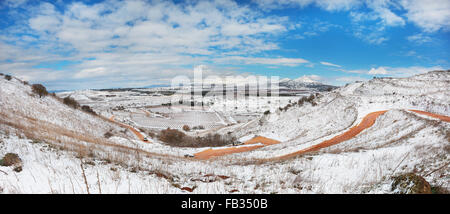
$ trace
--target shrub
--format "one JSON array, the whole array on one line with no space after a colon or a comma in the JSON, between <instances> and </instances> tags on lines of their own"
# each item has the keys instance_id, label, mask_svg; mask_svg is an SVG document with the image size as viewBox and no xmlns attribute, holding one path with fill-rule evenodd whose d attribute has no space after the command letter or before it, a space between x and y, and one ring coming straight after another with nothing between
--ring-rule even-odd
<instances>
[{"instance_id":1,"label":"shrub","mask_svg":"<svg viewBox=\"0 0 450 214\"><path fill-rule=\"evenodd\" d=\"M182 139L187 135L175 129L173 129L167 128L166 130L162 130L159 136L159 140L171 144L175 144L184 140Z\"/></svg>"},{"instance_id":2,"label":"shrub","mask_svg":"<svg viewBox=\"0 0 450 214\"><path fill-rule=\"evenodd\" d=\"M195 126L191 129L196 130L205 129L203 125L198 125L200 126Z\"/></svg>"},{"instance_id":3,"label":"shrub","mask_svg":"<svg viewBox=\"0 0 450 214\"><path fill-rule=\"evenodd\" d=\"M92 110L92 108L86 105L83 105L81 108L83 111L91 114L96 115L96 112Z\"/></svg>"},{"instance_id":4,"label":"shrub","mask_svg":"<svg viewBox=\"0 0 450 214\"><path fill-rule=\"evenodd\" d=\"M76 109L77 108L80 106L78 102L74 99L69 96L67 98L66 96L63 100L63 103L71 107Z\"/></svg>"},{"instance_id":5,"label":"shrub","mask_svg":"<svg viewBox=\"0 0 450 214\"><path fill-rule=\"evenodd\" d=\"M152 138L155 138L156 136L157 135L153 132L148 132L148 136Z\"/></svg>"},{"instance_id":6,"label":"shrub","mask_svg":"<svg viewBox=\"0 0 450 214\"><path fill-rule=\"evenodd\" d=\"M5 75L5 79L9 81L13 78L12 77L11 75Z\"/></svg>"},{"instance_id":7,"label":"shrub","mask_svg":"<svg viewBox=\"0 0 450 214\"><path fill-rule=\"evenodd\" d=\"M188 131L190 131L190 127L188 125L184 125L182 128L183 130L187 132Z\"/></svg>"},{"instance_id":8,"label":"shrub","mask_svg":"<svg viewBox=\"0 0 450 214\"><path fill-rule=\"evenodd\" d=\"M229 145L236 141L236 139L232 137L228 136L222 136L218 134L209 134L204 137L192 137L187 135L180 131L173 129L169 128L165 130L162 130L159 136L159 140L160 140L172 146L185 147L204 147L208 146L213 147L220 146Z\"/></svg>"},{"instance_id":9,"label":"shrub","mask_svg":"<svg viewBox=\"0 0 450 214\"><path fill-rule=\"evenodd\" d=\"M105 138L109 138L113 136L113 134L109 131L105 133L104 136Z\"/></svg>"},{"instance_id":10,"label":"shrub","mask_svg":"<svg viewBox=\"0 0 450 214\"><path fill-rule=\"evenodd\" d=\"M428 194L432 193L430 184L422 177L417 175L413 173L406 173L408 174L403 174L392 178L393 180L392 184L391 185L391 190L395 192L393 193L406 194Z\"/></svg>"},{"instance_id":11,"label":"shrub","mask_svg":"<svg viewBox=\"0 0 450 214\"><path fill-rule=\"evenodd\" d=\"M43 96L49 95L48 94L48 93L45 87L46 86L44 86L40 84L34 84L33 83L32 88L33 93L38 94L40 98Z\"/></svg>"},{"instance_id":12,"label":"shrub","mask_svg":"<svg viewBox=\"0 0 450 214\"><path fill-rule=\"evenodd\" d=\"M266 110L264 113L264 115L266 115L270 114L270 110Z\"/></svg>"},{"instance_id":13,"label":"shrub","mask_svg":"<svg viewBox=\"0 0 450 214\"><path fill-rule=\"evenodd\" d=\"M14 153L7 153L3 158L0 165L5 166L20 165L22 162L18 155Z\"/></svg>"}]
</instances>

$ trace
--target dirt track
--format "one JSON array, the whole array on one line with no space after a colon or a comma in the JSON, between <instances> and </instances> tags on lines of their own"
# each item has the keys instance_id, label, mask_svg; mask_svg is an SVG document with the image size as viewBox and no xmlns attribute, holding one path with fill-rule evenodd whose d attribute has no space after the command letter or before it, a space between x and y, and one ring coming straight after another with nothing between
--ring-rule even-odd
<instances>
[{"instance_id":1,"label":"dirt track","mask_svg":"<svg viewBox=\"0 0 450 214\"><path fill-rule=\"evenodd\" d=\"M141 141L146 143L150 143L150 141L146 141L144 140L144 136L138 131L134 128L126 124L121 123L114 120L114 117L116 116L112 116L108 119L111 121L123 127L128 129L134 133Z\"/></svg>"},{"instance_id":2,"label":"dirt track","mask_svg":"<svg viewBox=\"0 0 450 214\"><path fill-rule=\"evenodd\" d=\"M274 158L271 160L285 159L297 156L305 153L310 152L316 151L321 149L327 147L346 141L354 137L360 133L364 130L372 126L375 122L378 117L388 111L384 111L379 111L370 113L364 117L362 121L357 125L351 128L347 131L339 135L315 145L289 154ZM195 154L195 158L200 159L208 159L212 157L216 157L234 153L245 152L257 149L266 146L281 143L275 140L259 136L257 136L246 142L243 144L249 145L258 143L262 143L264 145L260 145L245 147L234 147L222 149L212 150L214 149L209 149ZM418 110L408 110L420 114L436 118L446 122L450 122L450 117L446 116Z\"/></svg>"},{"instance_id":3,"label":"dirt track","mask_svg":"<svg viewBox=\"0 0 450 214\"><path fill-rule=\"evenodd\" d=\"M302 154L319 150L323 148L331 146L348 140L354 137L360 133L364 130L372 126L375 122L378 117L388 111L384 111L379 111L370 113L363 118L361 122L357 125L351 128L347 131L339 135L315 145L309 147L289 154L274 158L270 158L274 160L291 158ZM281 143L279 141L261 136L257 136L243 143L249 146L234 147L218 149L207 149L203 151L193 154L196 159L203 160L209 159L213 157L217 157L235 153L246 152L250 151L270 145ZM144 142L149 143L149 141L144 141L144 136L138 131L134 128L126 124L121 123L114 120L114 116L108 119L115 123L132 131L140 140ZM450 122L450 117L446 116L418 110L408 110L420 114L436 118L446 122ZM257 144L260 143L259 145L250 146L253 144Z\"/></svg>"},{"instance_id":4,"label":"dirt track","mask_svg":"<svg viewBox=\"0 0 450 214\"><path fill-rule=\"evenodd\" d=\"M280 143L279 141L268 138L266 138L261 136L257 136L245 142L244 141L244 145L250 145L260 143L264 145L259 145L240 147L234 147L219 149L208 149L194 154L195 159L205 160L214 157L222 156L225 155L235 153L245 152L253 150L264 147L264 146L276 144Z\"/></svg>"},{"instance_id":5,"label":"dirt track","mask_svg":"<svg viewBox=\"0 0 450 214\"><path fill-rule=\"evenodd\" d=\"M341 134L323 142L312 146L305 149L300 150L296 152L285 155L275 158L276 159L284 159L292 157L309 152L316 151L320 149L334 145L350 139L354 137L364 130L372 126L375 122L378 117L386 112L387 111L376 111L378 112L374 112L370 113L364 117L362 121L357 125L351 128L347 131Z\"/></svg>"},{"instance_id":6,"label":"dirt track","mask_svg":"<svg viewBox=\"0 0 450 214\"><path fill-rule=\"evenodd\" d=\"M450 117L442 115L440 115L428 112L417 110L410 110L408 111L412 111L416 113L432 117L439 119L446 122L450 122Z\"/></svg>"}]
</instances>

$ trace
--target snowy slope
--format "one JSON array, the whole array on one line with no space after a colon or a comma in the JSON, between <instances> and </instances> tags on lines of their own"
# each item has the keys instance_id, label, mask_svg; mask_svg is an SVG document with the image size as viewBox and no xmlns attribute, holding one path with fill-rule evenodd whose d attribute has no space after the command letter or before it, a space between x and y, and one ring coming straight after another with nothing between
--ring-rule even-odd
<instances>
[{"instance_id":1,"label":"snowy slope","mask_svg":"<svg viewBox=\"0 0 450 214\"><path fill-rule=\"evenodd\" d=\"M17 153L23 161L23 172L14 172L12 168L0 166L0 193L87 193L86 183L91 193L126 193L189 193L181 187L192 187L194 193L247 193L392 193L390 176L412 171L423 176L433 186L449 187L449 167L442 168L450 158L450 123L412 112L407 109L415 109L450 116L450 71L428 73L407 78L383 79L374 79L366 82L354 83L330 92L322 93L311 102L305 102L302 106L295 105L285 110L271 109L271 113L260 118L218 129L218 133L231 133L241 139L249 139L253 136L259 135L281 140L280 144L272 145L248 152L233 154L206 161L182 158L183 154L197 152L207 148L182 148L170 147L159 143L147 144L137 141L131 132L123 133L123 128L105 120L68 107L53 97L39 98L32 94L30 87L15 79L7 81L0 77L0 157L9 152ZM264 158L274 158L312 146L341 134L357 124L369 113L380 110L389 110L376 120L374 124L351 139L319 151L282 161L268 161ZM61 142L65 145L83 145L93 152L79 159L81 153L76 150L58 148ZM103 134L111 129L115 136L105 140ZM80 162L85 172L87 181L83 178ZM45 142L31 143L37 139ZM101 92L103 96L109 93Z\"/></svg>"}]
</instances>

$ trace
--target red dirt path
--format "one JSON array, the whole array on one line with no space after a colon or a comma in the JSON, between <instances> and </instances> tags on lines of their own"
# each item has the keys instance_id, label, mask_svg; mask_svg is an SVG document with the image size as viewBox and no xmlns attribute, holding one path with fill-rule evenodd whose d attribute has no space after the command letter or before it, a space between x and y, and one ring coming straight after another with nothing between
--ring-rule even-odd
<instances>
[{"instance_id":1,"label":"red dirt path","mask_svg":"<svg viewBox=\"0 0 450 214\"><path fill-rule=\"evenodd\" d=\"M363 118L361 122L357 125L351 128L347 131L341 134L330 139L304 149L285 155L271 159L284 159L294 157L305 153L310 152L316 151L321 149L327 147L346 141L354 137L360 133L364 130L372 126L380 115L384 114L387 110L370 113ZM215 157L236 153L251 151L266 146L280 143L280 141L260 136L257 136L245 142L244 145L250 145L260 143L264 145L259 145L240 147L234 147L218 149L207 149L203 151L193 154L196 159L205 160L210 158ZM436 118L446 122L450 122L450 117L446 116L423 111L417 110L408 110L420 114ZM109 119L113 122L121 126L129 129L142 141L148 143L148 141L144 141L144 136L134 128L128 125L118 122L114 120L114 115Z\"/></svg>"},{"instance_id":2,"label":"red dirt path","mask_svg":"<svg viewBox=\"0 0 450 214\"><path fill-rule=\"evenodd\" d=\"M150 143L150 141L146 141L144 140L144 136L138 131L134 128L126 124L121 123L114 120L114 117L116 116L112 116L108 119L111 121L123 127L128 129L134 133L141 141L146 143Z\"/></svg>"},{"instance_id":3,"label":"red dirt path","mask_svg":"<svg viewBox=\"0 0 450 214\"><path fill-rule=\"evenodd\" d=\"M300 150L296 152L285 155L275 158L276 159L284 159L292 157L309 152L316 151L320 149L334 145L350 139L362 132L363 130L368 128L372 126L375 122L378 117L386 112L387 111L376 111L378 112L373 112L366 115L363 119L358 125L351 128L347 131L341 134L323 142L304 149Z\"/></svg>"},{"instance_id":4,"label":"red dirt path","mask_svg":"<svg viewBox=\"0 0 450 214\"><path fill-rule=\"evenodd\" d=\"M446 122L450 122L450 117L442 115L440 115L428 112L417 110L410 110L408 111L412 111L416 113L432 117L439 119Z\"/></svg>"},{"instance_id":5,"label":"red dirt path","mask_svg":"<svg viewBox=\"0 0 450 214\"><path fill-rule=\"evenodd\" d=\"M260 143L264 145L259 145L240 147L234 147L219 149L208 149L194 154L195 159L205 160L210 158L213 157L221 156L234 153L246 152L249 151L264 147L264 146L276 144L280 143L280 141L260 136L257 136L245 142L244 145L250 145Z\"/></svg>"}]
</instances>

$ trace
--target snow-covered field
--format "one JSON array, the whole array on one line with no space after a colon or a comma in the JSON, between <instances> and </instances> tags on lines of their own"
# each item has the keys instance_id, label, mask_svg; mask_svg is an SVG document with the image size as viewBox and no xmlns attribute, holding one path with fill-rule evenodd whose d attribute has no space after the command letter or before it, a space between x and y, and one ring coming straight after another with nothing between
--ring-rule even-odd
<instances>
[{"instance_id":1,"label":"snow-covered field","mask_svg":"<svg viewBox=\"0 0 450 214\"><path fill-rule=\"evenodd\" d=\"M14 78L10 82L0 76L0 159L7 153L17 153L23 162L22 172L15 172L12 167L0 166L0 193L114 193L190 193L230 193L392 193L390 177L404 173L413 172L422 176L433 186L450 189L449 164L450 157L450 123L419 114L407 110L414 109L450 116L450 71L425 73L410 78L374 79L367 82L353 83L330 92L322 92L310 102L294 105L301 97L281 97L275 100L270 97L249 97L238 100L209 97L200 98L207 104L203 109L161 106L176 98L165 95L146 95L133 91L81 91L59 93L59 97L71 96L84 105L88 105L104 117L98 117L70 108L53 96L40 97L33 94L29 86ZM150 144L139 141L133 133L107 120L113 114L117 120L142 129L180 128L185 124L192 126L205 125L205 130L189 131L189 135L202 135L208 133L230 134L243 141L258 135L282 141L281 143L246 152L232 154L204 161L183 157L210 148L189 148L171 147L153 137ZM381 110L389 110L376 120L375 124L351 139L327 148L286 160L268 160L312 146L341 134L357 124L369 113ZM112 132L113 137L104 138L105 132ZM290 103L292 107L280 109Z\"/></svg>"}]
</instances>

